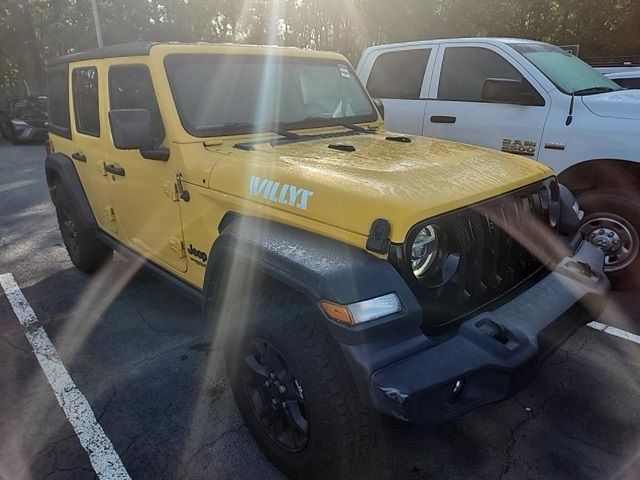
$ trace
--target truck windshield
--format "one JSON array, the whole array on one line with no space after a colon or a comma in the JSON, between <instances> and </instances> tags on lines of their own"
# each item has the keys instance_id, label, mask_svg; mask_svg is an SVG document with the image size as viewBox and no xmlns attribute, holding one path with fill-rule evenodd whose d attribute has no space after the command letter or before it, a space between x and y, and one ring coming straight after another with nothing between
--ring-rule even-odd
<instances>
[{"instance_id":1,"label":"truck windshield","mask_svg":"<svg viewBox=\"0 0 640 480\"><path fill-rule=\"evenodd\" d=\"M549 44L529 43L511 43L510 46L523 55L563 92L569 94L576 92L576 95L602 93L621 89L621 87L592 67L573 55L558 47Z\"/></svg>"},{"instance_id":2,"label":"truck windshield","mask_svg":"<svg viewBox=\"0 0 640 480\"><path fill-rule=\"evenodd\" d=\"M354 123L376 121L377 114L368 96L350 66L338 60L263 55L181 54L168 55L165 64L173 97L183 126L192 135L202 137L272 131L283 126L290 129L335 125L337 120Z\"/></svg>"}]
</instances>

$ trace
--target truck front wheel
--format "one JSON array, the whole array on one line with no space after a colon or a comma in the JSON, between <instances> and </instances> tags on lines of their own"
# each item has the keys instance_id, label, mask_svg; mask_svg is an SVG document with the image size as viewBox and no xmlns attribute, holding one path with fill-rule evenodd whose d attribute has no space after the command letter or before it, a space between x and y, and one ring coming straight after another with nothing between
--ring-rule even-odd
<instances>
[{"instance_id":1,"label":"truck front wheel","mask_svg":"<svg viewBox=\"0 0 640 480\"><path fill-rule=\"evenodd\" d=\"M325 479L359 478L370 466L369 458L378 415L363 404L341 350L327 331L320 314L309 304L283 288L271 287L239 305L226 317L235 325L225 344L226 367L235 400L250 432L266 457L290 478Z\"/></svg>"},{"instance_id":2,"label":"truck front wheel","mask_svg":"<svg viewBox=\"0 0 640 480\"><path fill-rule=\"evenodd\" d=\"M628 197L609 193L592 192L582 195L578 200L580 207L585 213L580 229L586 239L603 250L605 254L605 264L604 269L615 287L621 288L636 287L640 285L640 203Z\"/></svg>"}]
</instances>

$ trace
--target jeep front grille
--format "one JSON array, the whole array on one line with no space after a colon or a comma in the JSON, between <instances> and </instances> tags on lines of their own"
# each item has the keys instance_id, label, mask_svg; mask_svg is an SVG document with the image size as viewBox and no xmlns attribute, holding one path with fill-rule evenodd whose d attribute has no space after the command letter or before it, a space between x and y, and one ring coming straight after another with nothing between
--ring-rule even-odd
<instances>
[{"instance_id":1,"label":"jeep front grille","mask_svg":"<svg viewBox=\"0 0 640 480\"><path fill-rule=\"evenodd\" d=\"M467 208L445 214L417 225L408 236L404 245L392 245L389 258L408 282L423 307L425 328L430 329L461 320L485 306L496 301L534 277L547 273L561 255L554 253L553 242L557 240L549 218L547 181L525 187L516 191ZM419 279L414 276L410 263L411 245L418 230L430 224L439 232L439 255L429 274Z\"/></svg>"}]
</instances>

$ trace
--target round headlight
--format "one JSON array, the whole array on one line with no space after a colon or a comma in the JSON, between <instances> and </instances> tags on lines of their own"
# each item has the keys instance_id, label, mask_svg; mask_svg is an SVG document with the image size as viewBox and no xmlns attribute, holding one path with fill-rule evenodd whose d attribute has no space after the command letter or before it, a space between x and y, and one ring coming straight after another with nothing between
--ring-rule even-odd
<instances>
[{"instance_id":1,"label":"round headlight","mask_svg":"<svg viewBox=\"0 0 640 480\"><path fill-rule=\"evenodd\" d=\"M411 249L411 264L413 272L416 277L422 276L429 268L433 264L438 248L438 237L436 229L433 225L427 225L419 231L414 240Z\"/></svg>"}]
</instances>

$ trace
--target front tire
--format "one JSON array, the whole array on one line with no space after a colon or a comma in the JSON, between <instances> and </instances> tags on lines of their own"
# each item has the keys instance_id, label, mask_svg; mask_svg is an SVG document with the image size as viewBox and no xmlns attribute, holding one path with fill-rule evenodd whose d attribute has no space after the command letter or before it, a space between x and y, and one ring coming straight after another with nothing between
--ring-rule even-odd
<instances>
[{"instance_id":1,"label":"front tire","mask_svg":"<svg viewBox=\"0 0 640 480\"><path fill-rule=\"evenodd\" d=\"M370 465L369 461L378 415L363 404L342 352L323 324L324 320L312 305L283 288L271 287L232 309L225 317L236 326L225 343L225 355L227 371L236 403L252 436L267 458L290 478L319 479L360 478Z\"/></svg>"},{"instance_id":2,"label":"front tire","mask_svg":"<svg viewBox=\"0 0 640 480\"><path fill-rule=\"evenodd\" d=\"M86 273L91 273L95 271L112 258L113 250L98 240L93 229L82 227L78 210L62 187L57 184L54 189L54 200L59 226L63 241L72 262L78 269Z\"/></svg>"},{"instance_id":3,"label":"front tire","mask_svg":"<svg viewBox=\"0 0 640 480\"><path fill-rule=\"evenodd\" d=\"M640 287L640 202L629 197L611 193L591 192L579 197L578 202L581 208L585 213L580 229L586 239L603 250L605 254L605 265L604 269L615 288Z\"/></svg>"}]
</instances>

